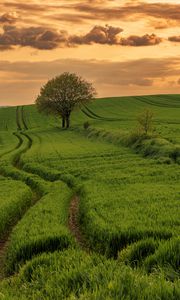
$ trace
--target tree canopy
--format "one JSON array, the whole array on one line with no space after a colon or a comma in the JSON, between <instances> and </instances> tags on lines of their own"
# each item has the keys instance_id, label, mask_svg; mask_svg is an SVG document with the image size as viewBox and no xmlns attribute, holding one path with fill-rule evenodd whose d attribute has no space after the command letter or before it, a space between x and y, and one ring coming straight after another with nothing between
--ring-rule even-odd
<instances>
[{"instance_id":1,"label":"tree canopy","mask_svg":"<svg viewBox=\"0 0 180 300\"><path fill-rule=\"evenodd\" d=\"M39 111L49 114L53 114L62 118L62 127L68 128L70 125L70 116L72 111L77 107L87 103L95 97L96 93L95 89L93 85L74 73L66 72L50 80L41 88L40 93L36 100L36 104Z\"/></svg>"}]
</instances>

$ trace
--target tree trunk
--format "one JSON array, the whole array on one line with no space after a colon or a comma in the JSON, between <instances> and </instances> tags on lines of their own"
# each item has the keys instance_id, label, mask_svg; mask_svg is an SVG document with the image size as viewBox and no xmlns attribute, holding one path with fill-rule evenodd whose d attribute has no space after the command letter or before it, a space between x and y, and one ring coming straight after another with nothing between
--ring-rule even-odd
<instances>
[{"instance_id":1,"label":"tree trunk","mask_svg":"<svg viewBox=\"0 0 180 300\"><path fill-rule=\"evenodd\" d=\"M62 128L65 128L65 119L66 118L62 117Z\"/></svg>"},{"instance_id":2,"label":"tree trunk","mask_svg":"<svg viewBox=\"0 0 180 300\"><path fill-rule=\"evenodd\" d=\"M66 128L69 128L70 126L70 116L66 116Z\"/></svg>"}]
</instances>

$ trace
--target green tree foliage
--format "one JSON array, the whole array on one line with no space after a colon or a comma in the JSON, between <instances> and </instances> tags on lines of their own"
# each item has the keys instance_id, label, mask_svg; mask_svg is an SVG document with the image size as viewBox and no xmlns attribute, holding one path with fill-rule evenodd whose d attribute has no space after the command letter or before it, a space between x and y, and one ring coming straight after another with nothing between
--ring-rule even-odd
<instances>
[{"instance_id":1,"label":"green tree foliage","mask_svg":"<svg viewBox=\"0 0 180 300\"><path fill-rule=\"evenodd\" d=\"M153 131L153 119L154 115L152 111L149 109L145 109L139 116L138 118L139 128L142 133L146 135L149 133Z\"/></svg>"},{"instance_id":2,"label":"green tree foliage","mask_svg":"<svg viewBox=\"0 0 180 300\"><path fill-rule=\"evenodd\" d=\"M88 102L94 98L96 94L95 90L91 83L90 83L73 73L68 73L66 72L48 81L47 84L42 87L39 95L36 100L36 104L40 112L44 112L48 114L53 114L59 116L61 116L62 120L62 128L69 128L70 124L70 117L71 113L75 108L84 104Z\"/></svg>"}]
</instances>

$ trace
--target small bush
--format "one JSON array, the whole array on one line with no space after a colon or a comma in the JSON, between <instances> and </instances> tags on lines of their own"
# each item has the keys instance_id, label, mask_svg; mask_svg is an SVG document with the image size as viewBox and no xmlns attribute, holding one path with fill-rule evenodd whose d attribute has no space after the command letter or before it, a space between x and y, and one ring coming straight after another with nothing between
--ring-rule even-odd
<instances>
[{"instance_id":1,"label":"small bush","mask_svg":"<svg viewBox=\"0 0 180 300\"><path fill-rule=\"evenodd\" d=\"M158 164L165 164L169 165L172 164L172 160L170 158L166 157L160 157L157 161Z\"/></svg>"},{"instance_id":2,"label":"small bush","mask_svg":"<svg viewBox=\"0 0 180 300\"><path fill-rule=\"evenodd\" d=\"M87 121L85 122L84 122L83 126L86 131L90 126L90 123Z\"/></svg>"},{"instance_id":3,"label":"small bush","mask_svg":"<svg viewBox=\"0 0 180 300\"><path fill-rule=\"evenodd\" d=\"M173 150L171 154L170 155L170 156L175 162L179 160L178 159L180 158L180 146L176 146Z\"/></svg>"},{"instance_id":4,"label":"small bush","mask_svg":"<svg viewBox=\"0 0 180 300\"><path fill-rule=\"evenodd\" d=\"M139 116L138 118L139 130L146 135L154 130L153 125L153 119L154 115L152 111L149 109L145 109Z\"/></svg>"},{"instance_id":5,"label":"small bush","mask_svg":"<svg viewBox=\"0 0 180 300\"><path fill-rule=\"evenodd\" d=\"M138 145L140 143L145 139L148 137L141 131L137 128L135 131L131 132L129 136L126 138L125 143L126 146Z\"/></svg>"}]
</instances>

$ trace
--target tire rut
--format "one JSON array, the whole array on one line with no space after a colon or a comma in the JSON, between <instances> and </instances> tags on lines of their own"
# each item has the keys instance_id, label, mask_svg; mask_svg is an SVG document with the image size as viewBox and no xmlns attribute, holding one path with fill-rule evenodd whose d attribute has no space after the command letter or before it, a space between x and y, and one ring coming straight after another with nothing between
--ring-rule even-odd
<instances>
[{"instance_id":1,"label":"tire rut","mask_svg":"<svg viewBox=\"0 0 180 300\"><path fill-rule=\"evenodd\" d=\"M21 117L23 125L25 130L28 130L28 128L27 124L25 120L24 107L23 105L21 108Z\"/></svg>"},{"instance_id":2,"label":"tire rut","mask_svg":"<svg viewBox=\"0 0 180 300\"><path fill-rule=\"evenodd\" d=\"M79 204L80 200L79 196L75 195L74 195L71 200L70 206L69 209L69 216L68 225L69 229L74 237L77 243L80 247L82 249L87 252L89 252L90 251L84 236L82 233L80 226L79 219Z\"/></svg>"},{"instance_id":3,"label":"tire rut","mask_svg":"<svg viewBox=\"0 0 180 300\"><path fill-rule=\"evenodd\" d=\"M12 232L13 229L23 217L24 215L30 207L28 207L22 212L22 216L18 220L14 220L7 229L0 241L0 280L4 279L6 277L5 270L5 266L6 256L8 245L10 240L10 236ZM19 115L19 107L17 107L16 112L16 116L17 130L24 136L28 139L28 145L17 154L12 162L12 166L19 170L22 170L21 163L20 165L21 156L29 150L32 146L32 139L26 134L22 132L21 123ZM38 201L41 199L42 195L31 187L30 184L26 183L27 186L29 186L32 192L31 207ZM5 154L14 153L12 152L21 148L24 142L24 139L17 133L12 133L17 137L18 141L17 146L0 157L7 155ZM6 176L2 173L3 177L11 177L14 181L14 179L11 175ZM23 123L25 128L27 128L27 125L26 127L23 121L21 122ZM22 111L21 109L21 121L22 119Z\"/></svg>"},{"instance_id":4,"label":"tire rut","mask_svg":"<svg viewBox=\"0 0 180 300\"><path fill-rule=\"evenodd\" d=\"M23 136L28 140L27 146L18 153L15 157L11 165L18 170L22 170L26 173L32 175L33 173L23 170L23 163L21 160L22 155L31 149L33 142L32 138L24 131L28 129L25 121L24 112L24 108L17 107L16 112L16 120L18 133L13 133L16 137L18 139L18 143L16 147L7 153L14 153L12 152L19 149L23 146L24 142ZM31 206L26 208L23 212L21 218L12 222L12 223L7 230L0 242L0 280L6 278L5 270L6 256L8 245L10 241L10 237L13 229L23 217L30 207L37 203L42 197L40 191L34 190L28 183L24 183L31 188L32 196ZM79 219L79 204L80 198L76 195L74 195L71 200L69 210L68 227L71 233L74 237L79 247L88 253L89 249L80 228ZM50 181L41 176L37 175L41 178L46 181ZM10 177L14 180L13 176L4 176L6 177ZM21 124L23 124L24 129L22 130Z\"/></svg>"}]
</instances>

